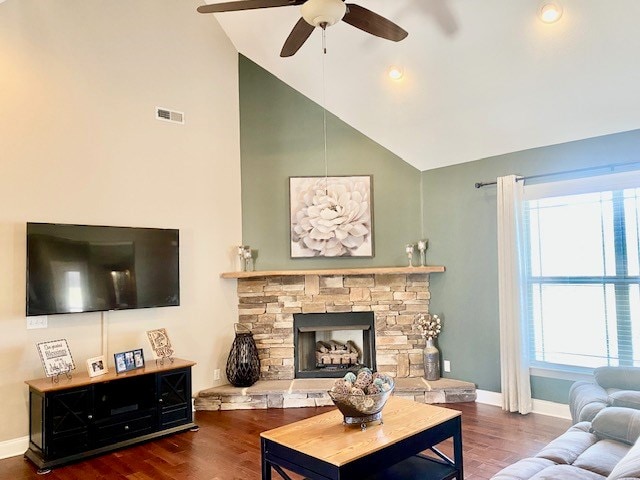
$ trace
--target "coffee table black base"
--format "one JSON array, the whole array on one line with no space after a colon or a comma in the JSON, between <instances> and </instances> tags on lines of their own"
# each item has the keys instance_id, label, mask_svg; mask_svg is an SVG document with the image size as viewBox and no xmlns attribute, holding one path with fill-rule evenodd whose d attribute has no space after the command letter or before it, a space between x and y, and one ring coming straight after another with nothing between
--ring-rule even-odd
<instances>
[{"instance_id":1,"label":"coffee table black base","mask_svg":"<svg viewBox=\"0 0 640 480\"><path fill-rule=\"evenodd\" d=\"M367 477L361 480L421 480L435 478L443 480L455 479L458 470L446 463L421 455L416 455L405 460L374 475ZM285 472L284 480L291 480ZM284 472L277 472L282 476ZM305 480L311 480L306 477Z\"/></svg>"},{"instance_id":2,"label":"coffee table black base","mask_svg":"<svg viewBox=\"0 0 640 480\"><path fill-rule=\"evenodd\" d=\"M421 455L416 455L405 460L374 475L368 477L364 480L423 480L426 478L444 480L450 480L455 478L458 472L455 467L446 463Z\"/></svg>"},{"instance_id":3,"label":"coffee table black base","mask_svg":"<svg viewBox=\"0 0 640 480\"><path fill-rule=\"evenodd\" d=\"M262 437L262 480L271 480L272 467L284 480L291 480L282 469L298 473L310 480L414 480L428 478L432 480L440 480L463 479L461 417L457 416L427 430L418 433L347 464L337 466L284 446ZM420 455L419 453L432 448L448 438L453 438L454 460L450 461L434 449L443 461Z\"/></svg>"}]
</instances>

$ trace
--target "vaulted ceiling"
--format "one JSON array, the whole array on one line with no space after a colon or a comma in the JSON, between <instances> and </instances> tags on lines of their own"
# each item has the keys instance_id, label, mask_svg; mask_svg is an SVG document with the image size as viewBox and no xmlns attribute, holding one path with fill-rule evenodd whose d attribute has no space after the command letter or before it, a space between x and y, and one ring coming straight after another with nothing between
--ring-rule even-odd
<instances>
[{"instance_id":1,"label":"vaulted ceiling","mask_svg":"<svg viewBox=\"0 0 640 480\"><path fill-rule=\"evenodd\" d=\"M561 0L565 12L558 22L544 25L537 17L539 0L348 0L385 16L410 32L406 40L396 43L374 37L341 22L326 30L327 54L322 56L321 30L317 28L297 54L289 58L278 57L284 41L300 16L299 7L293 6L214 14L238 51L420 170L425 170L519 150L640 128L640 0ZM386 74L390 65L401 65L405 73L401 81L391 81Z\"/></svg>"}]
</instances>

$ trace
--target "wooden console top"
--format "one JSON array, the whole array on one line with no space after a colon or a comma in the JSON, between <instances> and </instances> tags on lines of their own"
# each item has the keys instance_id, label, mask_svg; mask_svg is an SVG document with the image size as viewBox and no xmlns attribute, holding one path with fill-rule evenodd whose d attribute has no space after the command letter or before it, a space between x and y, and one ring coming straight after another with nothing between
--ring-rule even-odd
<instances>
[{"instance_id":1,"label":"wooden console top","mask_svg":"<svg viewBox=\"0 0 640 480\"><path fill-rule=\"evenodd\" d=\"M30 387L42 393L86 385L142 375L194 366L195 362L174 357L173 362L165 359L163 364L161 365L159 360L145 360L145 367L117 374L114 369L102 375L90 378L83 365L76 365L76 369L72 373L72 378L68 379L64 374L60 376L58 382L53 382L51 377L40 378L24 381Z\"/></svg>"},{"instance_id":2,"label":"wooden console top","mask_svg":"<svg viewBox=\"0 0 640 480\"><path fill-rule=\"evenodd\" d=\"M376 421L370 424L363 432L358 425L343 425L343 417L340 411L336 410L299 421L261 433L261 437L339 467L360 458L364 457L418 433L429 429L461 415L460 411L415 402L411 400L390 396L382 412L384 424L380 425Z\"/></svg>"}]
</instances>

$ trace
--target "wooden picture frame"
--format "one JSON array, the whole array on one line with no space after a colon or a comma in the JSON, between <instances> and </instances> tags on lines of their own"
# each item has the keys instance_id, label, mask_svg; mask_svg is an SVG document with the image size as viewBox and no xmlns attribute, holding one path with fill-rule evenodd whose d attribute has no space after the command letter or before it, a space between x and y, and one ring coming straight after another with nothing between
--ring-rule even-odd
<instances>
[{"instance_id":1,"label":"wooden picture frame","mask_svg":"<svg viewBox=\"0 0 640 480\"><path fill-rule=\"evenodd\" d=\"M104 356L98 356L87 359L86 364L89 377L94 377L102 375L108 373L108 368Z\"/></svg>"},{"instance_id":2,"label":"wooden picture frame","mask_svg":"<svg viewBox=\"0 0 640 480\"><path fill-rule=\"evenodd\" d=\"M368 175L355 176L305 177L289 177L290 227L290 255L292 259L307 258L338 258L351 257L370 258L374 256L373 225L373 175Z\"/></svg>"}]
</instances>

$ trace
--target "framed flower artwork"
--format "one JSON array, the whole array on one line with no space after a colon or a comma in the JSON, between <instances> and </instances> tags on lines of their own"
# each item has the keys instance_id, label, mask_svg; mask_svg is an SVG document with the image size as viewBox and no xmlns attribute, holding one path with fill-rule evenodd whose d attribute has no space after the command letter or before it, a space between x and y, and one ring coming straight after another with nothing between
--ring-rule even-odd
<instances>
[{"instance_id":1,"label":"framed flower artwork","mask_svg":"<svg viewBox=\"0 0 640 480\"><path fill-rule=\"evenodd\" d=\"M305 258L374 257L373 228L372 188L373 179L371 175L359 176L305 177L289 177L290 195L290 218L291 258Z\"/></svg>"}]
</instances>

